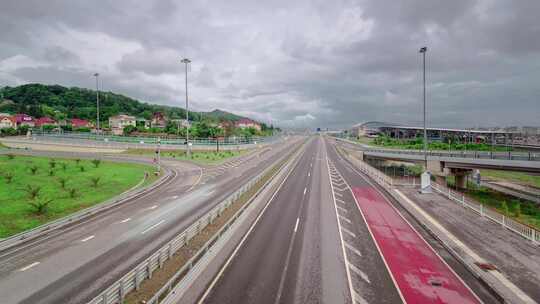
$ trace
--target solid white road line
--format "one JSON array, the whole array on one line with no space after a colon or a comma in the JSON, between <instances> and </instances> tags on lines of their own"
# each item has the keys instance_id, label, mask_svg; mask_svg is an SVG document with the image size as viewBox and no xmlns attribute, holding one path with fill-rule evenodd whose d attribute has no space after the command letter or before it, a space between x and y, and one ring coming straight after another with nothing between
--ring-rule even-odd
<instances>
[{"instance_id":1,"label":"solid white road line","mask_svg":"<svg viewBox=\"0 0 540 304\"><path fill-rule=\"evenodd\" d=\"M31 268L40 264L40 262L35 262L33 263L28 265L18 270L22 272L23 271L25 271Z\"/></svg>"},{"instance_id":2,"label":"solid white road line","mask_svg":"<svg viewBox=\"0 0 540 304\"><path fill-rule=\"evenodd\" d=\"M121 221L119 222L121 223L125 223L131 220L131 218L127 218Z\"/></svg>"},{"instance_id":3,"label":"solid white road line","mask_svg":"<svg viewBox=\"0 0 540 304\"><path fill-rule=\"evenodd\" d=\"M161 221L153 225L141 232L141 234L144 234L153 229L162 224L165 220L161 220Z\"/></svg>"},{"instance_id":4,"label":"solid white road line","mask_svg":"<svg viewBox=\"0 0 540 304\"><path fill-rule=\"evenodd\" d=\"M249 236L270 205L273 200L294 170L298 167L301 158L305 154L305 150L303 150L301 155L294 165L287 174L266 204L262 210L258 215L246 233L236 247L232 253L208 287L201 297L197 303L200 304L204 303L210 292L214 287L217 282L222 276L228 266L238 253Z\"/></svg>"},{"instance_id":5,"label":"solid white road line","mask_svg":"<svg viewBox=\"0 0 540 304\"><path fill-rule=\"evenodd\" d=\"M298 228L299 222L299 218L297 218L294 230L294 233L296 233Z\"/></svg>"},{"instance_id":6,"label":"solid white road line","mask_svg":"<svg viewBox=\"0 0 540 304\"><path fill-rule=\"evenodd\" d=\"M94 236L96 235L91 235L85 238L81 239L81 242L85 242L90 240L96 237Z\"/></svg>"}]
</instances>

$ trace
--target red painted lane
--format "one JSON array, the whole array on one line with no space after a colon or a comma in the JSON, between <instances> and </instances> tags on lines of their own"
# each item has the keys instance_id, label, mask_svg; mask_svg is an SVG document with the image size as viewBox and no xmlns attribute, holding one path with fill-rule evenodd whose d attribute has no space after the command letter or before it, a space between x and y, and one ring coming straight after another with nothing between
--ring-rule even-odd
<instances>
[{"instance_id":1,"label":"red painted lane","mask_svg":"<svg viewBox=\"0 0 540 304\"><path fill-rule=\"evenodd\" d=\"M378 191L370 187L355 187L353 191L359 206L386 262L404 298L407 303L481 303L470 290L442 260L411 226L399 214L382 196ZM440 282L441 286L433 286L431 282Z\"/></svg>"}]
</instances>

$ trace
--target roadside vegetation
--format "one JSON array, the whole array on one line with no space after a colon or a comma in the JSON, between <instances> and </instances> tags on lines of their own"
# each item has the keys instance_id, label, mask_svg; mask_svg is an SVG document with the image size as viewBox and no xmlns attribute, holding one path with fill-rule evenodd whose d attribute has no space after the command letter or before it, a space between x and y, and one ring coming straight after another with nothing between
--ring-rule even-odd
<instances>
[{"instance_id":1,"label":"roadside vegetation","mask_svg":"<svg viewBox=\"0 0 540 304\"><path fill-rule=\"evenodd\" d=\"M409 139L396 139L385 136L380 136L376 138L361 137L355 140L361 143L381 147L395 149L404 149L419 150L423 149L423 138ZM509 151L510 147L493 146L482 143L457 143L457 139L456 141L442 142L429 142L428 147L429 150L458 151Z\"/></svg>"},{"instance_id":2,"label":"roadside vegetation","mask_svg":"<svg viewBox=\"0 0 540 304\"><path fill-rule=\"evenodd\" d=\"M135 164L107 162L99 160L62 159L46 157L35 157L10 154L0 156L0 238L4 238L65 216L109 199L133 187L143 180L145 173L154 171L151 166ZM148 182L157 179L153 174L149 174Z\"/></svg>"},{"instance_id":3,"label":"roadside vegetation","mask_svg":"<svg viewBox=\"0 0 540 304\"><path fill-rule=\"evenodd\" d=\"M473 183L468 183L468 188L463 192L468 196L478 202L495 209L501 213L507 216L536 228L540 230L540 206L533 202L527 200L519 199L514 197L482 186L478 186ZM447 179L447 183L449 187L455 187L455 182L453 177L449 176Z\"/></svg>"},{"instance_id":4,"label":"roadside vegetation","mask_svg":"<svg viewBox=\"0 0 540 304\"><path fill-rule=\"evenodd\" d=\"M221 163L231 158L244 154L248 152L248 150L243 149L241 150L226 150L218 152L214 151L200 150L193 150L190 157L188 157L185 150L161 150L161 158L172 158L180 160L188 160L198 164L204 165L217 164ZM129 149L125 152L128 154L137 155L145 155L156 156L156 152L155 149Z\"/></svg>"},{"instance_id":5,"label":"roadside vegetation","mask_svg":"<svg viewBox=\"0 0 540 304\"><path fill-rule=\"evenodd\" d=\"M496 170L481 170L481 176L486 178L494 180L502 181L506 181L533 187L540 188L540 175L534 175L521 172L516 172Z\"/></svg>"}]
</instances>

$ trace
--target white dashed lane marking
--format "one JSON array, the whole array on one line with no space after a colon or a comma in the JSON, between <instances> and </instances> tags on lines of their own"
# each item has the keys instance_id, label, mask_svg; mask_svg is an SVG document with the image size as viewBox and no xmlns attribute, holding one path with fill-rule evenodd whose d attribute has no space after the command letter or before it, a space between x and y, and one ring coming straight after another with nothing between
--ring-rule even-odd
<instances>
[{"instance_id":1,"label":"white dashed lane marking","mask_svg":"<svg viewBox=\"0 0 540 304\"><path fill-rule=\"evenodd\" d=\"M25 271L40 264L40 262L35 262L33 263L28 265L20 269L19 271Z\"/></svg>"},{"instance_id":2,"label":"white dashed lane marking","mask_svg":"<svg viewBox=\"0 0 540 304\"><path fill-rule=\"evenodd\" d=\"M85 242L90 240L96 237L94 236L96 235L93 235L89 236L85 238L81 239L81 242Z\"/></svg>"}]
</instances>

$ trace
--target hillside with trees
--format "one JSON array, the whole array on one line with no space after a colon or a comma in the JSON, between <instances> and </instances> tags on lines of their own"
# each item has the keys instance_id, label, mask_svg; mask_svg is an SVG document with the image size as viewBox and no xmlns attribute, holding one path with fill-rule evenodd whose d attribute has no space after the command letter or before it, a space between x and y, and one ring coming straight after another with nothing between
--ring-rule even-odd
<instances>
[{"instance_id":1,"label":"hillside with trees","mask_svg":"<svg viewBox=\"0 0 540 304\"><path fill-rule=\"evenodd\" d=\"M4 96L0 101L0 113L25 113L34 117L41 117L45 116L60 120L73 117L95 121L96 113L96 91L82 88L74 87L69 88L58 85L27 84L15 87L5 87L0 90L0 96ZM116 93L100 91L100 116L104 122L111 116L122 114L127 114L147 119L151 119L153 113L161 112L171 119L181 119L185 117L185 109L178 107L150 104ZM211 112L194 112L190 111L189 116L191 121L200 121L204 120L208 122L236 121L245 117L219 110L215 110Z\"/></svg>"}]
</instances>

